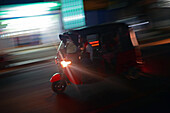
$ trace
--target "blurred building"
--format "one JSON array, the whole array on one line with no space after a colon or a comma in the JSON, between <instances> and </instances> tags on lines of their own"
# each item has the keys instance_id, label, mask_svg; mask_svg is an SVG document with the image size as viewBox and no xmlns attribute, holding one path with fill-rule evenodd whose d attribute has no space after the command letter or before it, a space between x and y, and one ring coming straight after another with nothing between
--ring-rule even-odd
<instances>
[{"instance_id":1,"label":"blurred building","mask_svg":"<svg viewBox=\"0 0 170 113\"><path fill-rule=\"evenodd\" d=\"M141 16L145 14L141 13L140 8L138 6L136 1L134 0L96 0L84 0L84 6L86 17L86 24L89 25L93 25L105 23L110 22L114 22L118 20L126 20L122 22L126 22L129 24L133 24L137 23L142 19Z\"/></svg>"},{"instance_id":2,"label":"blurred building","mask_svg":"<svg viewBox=\"0 0 170 113\"><path fill-rule=\"evenodd\" d=\"M58 34L62 32L61 18L60 11L61 3L59 2L37 2L39 3L19 4L4 5L0 7L0 47L1 49L6 48L29 46L42 44L51 43L58 41L59 41L58 36Z\"/></svg>"},{"instance_id":3,"label":"blurred building","mask_svg":"<svg viewBox=\"0 0 170 113\"><path fill-rule=\"evenodd\" d=\"M148 24L156 28L166 28L170 26L169 17L170 17L169 8L169 4L170 6L169 0L137 0L139 1L133 0L27 0L29 1L20 0L16 1L12 0L2 0L1 4L5 6L0 7L0 48L18 47L34 45L40 44L53 43L59 41L58 34L65 30L77 28L77 27L88 26L111 22L124 22L130 25L134 25L136 29L141 29L141 25L136 27L135 25ZM13 4L15 3L31 3L27 4ZM4 5L9 3L14 5ZM35 2L34 4L29 2Z\"/></svg>"}]
</instances>

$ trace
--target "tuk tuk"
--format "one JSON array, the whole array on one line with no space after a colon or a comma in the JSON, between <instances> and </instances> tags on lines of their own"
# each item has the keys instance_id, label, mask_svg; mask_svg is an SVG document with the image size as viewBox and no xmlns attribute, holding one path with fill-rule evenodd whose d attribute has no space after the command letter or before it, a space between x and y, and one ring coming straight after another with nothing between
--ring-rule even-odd
<instances>
[{"instance_id":1,"label":"tuk tuk","mask_svg":"<svg viewBox=\"0 0 170 113\"><path fill-rule=\"evenodd\" d=\"M57 56L55 57L55 61L58 67L58 72L53 75L50 80L52 83L52 90L57 93L62 93L65 89L68 84L72 83L77 85L85 83L83 81L85 77L92 77L85 75L105 76L114 74L118 75L122 73L129 72L130 70L139 69L139 63L140 63L139 59L141 59L141 54L137 47L138 43L132 28L129 28L127 24L121 23L108 23L110 24L105 24L87 27L79 28L65 32L59 36L61 41L58 47L57 52ZM92 70L95 73L91 74Z\"/></svg>"}]
</instances>

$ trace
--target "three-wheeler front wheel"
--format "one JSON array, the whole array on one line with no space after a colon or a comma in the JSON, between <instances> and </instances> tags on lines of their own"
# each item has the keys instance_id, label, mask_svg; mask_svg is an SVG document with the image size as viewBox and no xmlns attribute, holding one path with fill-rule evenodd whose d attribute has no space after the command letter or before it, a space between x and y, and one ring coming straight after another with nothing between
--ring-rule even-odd
<instances>
[{"instance_id":1,"label":"three-wheeler front wheel","mask_svg":"<svg viewBox=\"0 0 170 113\"><path fill-rule=\"evenodd\" d=\"M52 90L57 93L63 93L65 91L67 84L65 80L58 80L60 81L53 82L52 85Z\"/></svg>"}]
</instances>

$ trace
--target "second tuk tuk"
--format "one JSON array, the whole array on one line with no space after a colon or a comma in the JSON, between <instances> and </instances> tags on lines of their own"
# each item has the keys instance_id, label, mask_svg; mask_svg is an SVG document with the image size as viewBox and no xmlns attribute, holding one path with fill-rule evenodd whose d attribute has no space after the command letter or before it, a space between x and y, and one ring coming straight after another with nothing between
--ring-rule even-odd
<instances>
[{"instance_id":1,"label":"second tuk tuk","mask_svg":"<svg viewBox=\"0 0 170 113\"><path fill-rule=\"evenodd\" d=\"M118 75L135 69L140 69L138 63L140 63L141 55L140 51L136 48L138 44L135 34L132 29L127 25L123 23L108 23L110 24L105 24L88 27L79 28L65 32L62 34L60 34L60 39L61 41L58 47L57 54L55 61L58 66L58 72L53 75L50 80L52 83L52 90L57 93L62 93L65 89L67 85L71 83L76 84L81 84L86 83L83 81L85 77L91 77L85 75L100 76L105 76L114 74Z\"/></svg>"}]
</instances>

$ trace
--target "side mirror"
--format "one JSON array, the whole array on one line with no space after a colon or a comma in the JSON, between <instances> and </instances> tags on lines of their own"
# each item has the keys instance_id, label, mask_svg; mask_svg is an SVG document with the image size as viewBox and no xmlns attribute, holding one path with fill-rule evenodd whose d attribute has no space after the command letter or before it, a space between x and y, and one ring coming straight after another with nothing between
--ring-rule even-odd
<instances>
[{"instance_id":1,"label":"side mirror","mask_svg":"<svg viewBox=\"0 0 170 113\"><path fill-rule=\"evenodd\" d=\"M55 63L58 64L58 57L57 56L53 59L55 59Z\"/></svg>"}]
</instances>

